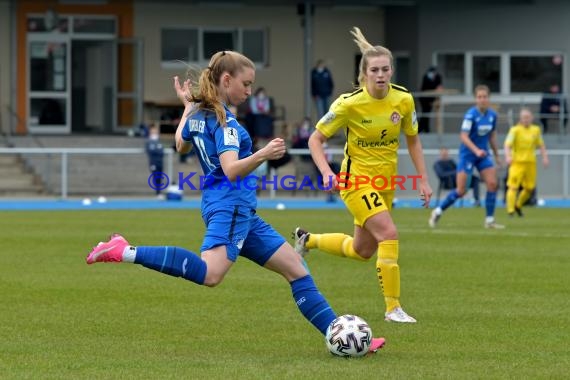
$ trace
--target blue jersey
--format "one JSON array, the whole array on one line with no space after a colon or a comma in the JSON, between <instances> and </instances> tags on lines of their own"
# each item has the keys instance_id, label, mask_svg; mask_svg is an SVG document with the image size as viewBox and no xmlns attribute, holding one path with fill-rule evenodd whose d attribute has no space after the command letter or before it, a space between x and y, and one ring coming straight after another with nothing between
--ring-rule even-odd
<instances>
[{"instance_id":1,"label":"blue jersey","mask_svg":"<svg viewBox=\"0 0 570 380\"><path fill-rule=\"evenodd\" d=\"M213 112L200 110L192 114L188 119L182 131L183 140L191 142L196 150L204 175L202 183L202 214L204 215L215 209L227 209L236 206L245 206L252 209L256 209L256 189L257 183L255 178L240 178L233 182L229 181L222 169L219 157L222 153L231 150L238 152L238 160L252 155L252 141L246 130L237 121L232 113L226 107L226 127L220 126Z\"/></svg>"},{"instance_id":2,"label":"blue jersey","mask_svg":"<svg viewBox=\"0 0 570 380\"><path fill-rule=\"evenodd\" d=\"M491 109L487 109L485 113L481 114L475 105L467 111L464 117L461 128L461 132L468 133L470 140L480 149L488 152L489 146L489 138L491 134L496 128L497 115L495 111ZM459 150L459 156L476 156L468 147L461 143Z\"/></svg>"}]
</instances>

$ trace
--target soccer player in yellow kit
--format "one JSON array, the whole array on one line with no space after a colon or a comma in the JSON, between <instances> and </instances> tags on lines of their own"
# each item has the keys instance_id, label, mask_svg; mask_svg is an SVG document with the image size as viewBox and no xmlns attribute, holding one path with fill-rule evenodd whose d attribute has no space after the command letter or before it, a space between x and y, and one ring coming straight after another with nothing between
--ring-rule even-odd
<instances>
[{"instance_id":1,"label":"soccer player in yellow kit","mask_svg":"<svg viewBox=\"0 0 570 380\"><path fill-rule=\"evenodd\" d=\"M351 32L362 54L359 75L359 88L351 93L341 95L317 124L316 130L309 139L309 146L313 160L321 172L324 188L338 188L343 201L354 218L354 237L341 233L314 234L297 227L294 233L296 251L304 256L312 247L333 255L367 261L378 251L377 277L384 294L386 304L385 321L412 323L417 321L403 310L400 304L400 272L398 264L399 249L398 234L390 213L395 190L392 181L397 172L397 154L401 130L405 134L409 153L417 171L417 181L407 181L404 185L417 188L424 203L424 207L428 207L432 192L427 176L421 143L418 134L418 127L413 97L405 88L389 83L393 73L393 57L389 50L381 46L373 46L365 38L356 26ZM336 178L329 165L322 145L340 129L344 129L346 137L345 153L340 173Z\"/></svg>"},{"instance_id":2,"label":"soccer player in yellow kit","mask_svg":"<svg viewBox=\"0 0 570 380\"><path fill-rule=\"evenodd\" d=\"M533 113L527 108L522 108L520 112L519 121L517 124L511 127L504 144L506 162L510 165L507 183L508 188L507 197L507 211L510 216L514 216L515 212L521 217L523 216L521 209L525 203L531 196L533 191L536 186L536 159L535 152L537 148L540 148L542 158L543 166L547 167L549 163L547 152L544 144L539 126L533 124ZM522 191L518 194L519 189L522 184Z\"/></svg>"}]
</instances>

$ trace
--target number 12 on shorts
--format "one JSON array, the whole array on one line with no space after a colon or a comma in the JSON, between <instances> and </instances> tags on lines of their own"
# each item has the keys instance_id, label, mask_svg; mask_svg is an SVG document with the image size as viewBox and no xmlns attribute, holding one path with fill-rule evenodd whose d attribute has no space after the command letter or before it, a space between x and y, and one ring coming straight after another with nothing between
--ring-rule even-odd
<instances>
[{"instance_id":1,"label":"number 12 on shorts","mask_svg":"<svg viewBox=\"0 0 570 380\"><path fill-rule=\"evenodd\" d=\"M368 194L365 194L361 197L369 210L370 210L374 207L375 208L382 206L382 204L379 193L374 192L372 192L367 195Z\"/></svg>"}]
</instances>

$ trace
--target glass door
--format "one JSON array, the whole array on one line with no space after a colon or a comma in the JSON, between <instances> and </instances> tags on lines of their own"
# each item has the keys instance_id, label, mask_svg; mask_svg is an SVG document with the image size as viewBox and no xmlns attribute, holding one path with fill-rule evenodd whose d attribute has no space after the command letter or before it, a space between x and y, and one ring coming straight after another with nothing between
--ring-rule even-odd
<instances>
[{"instance_id":1,"label":"glass door","mask_svg":"<svg viewBox=\"0 0 570 380\"><path fill-rule=\"evenodd\" d=\"M71 124L70 89L70 38L65 35L28 35L27 55L28 59L27 69L28 96L27 118L28 130L32 133L69 133Z\"/></svg>"}]
</instances>

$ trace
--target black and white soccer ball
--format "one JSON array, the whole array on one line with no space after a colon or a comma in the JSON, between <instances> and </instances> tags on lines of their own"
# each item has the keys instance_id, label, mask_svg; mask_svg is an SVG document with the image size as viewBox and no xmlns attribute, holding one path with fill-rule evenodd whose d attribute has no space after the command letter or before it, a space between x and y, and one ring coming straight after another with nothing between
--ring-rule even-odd
<instances>
[{"instance_id":1,"label":"black and white soccer ball","mask_svg":"<svg viewBox=\"0 0 570 380\"><path fill-rule=\"evenodd\" d=\"M367 322L358 316L346 314L338 317L329 324L326 333L326 345L331 353L338 356L349 357L357 357L365 355L368 353L372 339L372 331Z\"/></svg>"}]
</instances>

